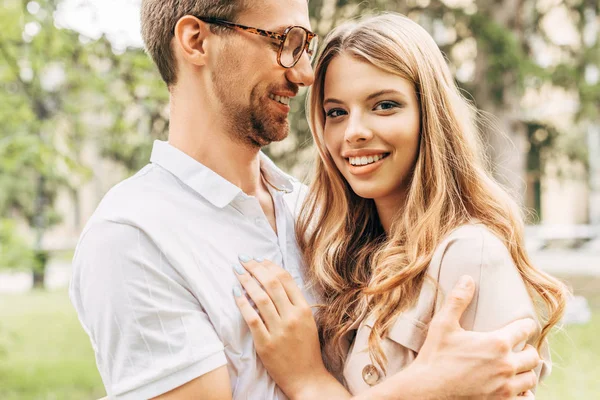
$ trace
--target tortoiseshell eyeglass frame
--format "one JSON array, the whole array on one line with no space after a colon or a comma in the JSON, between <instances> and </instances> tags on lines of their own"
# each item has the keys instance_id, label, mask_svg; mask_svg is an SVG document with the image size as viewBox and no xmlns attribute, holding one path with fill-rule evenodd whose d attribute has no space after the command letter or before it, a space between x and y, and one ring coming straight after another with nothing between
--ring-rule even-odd
<instances>
[{"instance_id":1,"label":"tortoiseshell eyeglass frame","mask_svg":"<svg viewBox=\"0 0 600 400\"><path fill-rule=\"evenodd\" d=\"M293 68L301 58L304 51L307 53L312 63L316 51L310 51L310 45L313 40L318 40L318 35L301 26L293 26L287 27L283 33L280 33L234 23L228 21L212 18L196 16L198 19L207 23L226 27L247 32L279 41L279 48L277 54L277 61L279 65L286 69ZM282 63L281 58L285 41L289 32L295 28L299 28L306 32L306 38L303 50L294 60L292 65L287 66Z\"/></svg>"}]
</instances>

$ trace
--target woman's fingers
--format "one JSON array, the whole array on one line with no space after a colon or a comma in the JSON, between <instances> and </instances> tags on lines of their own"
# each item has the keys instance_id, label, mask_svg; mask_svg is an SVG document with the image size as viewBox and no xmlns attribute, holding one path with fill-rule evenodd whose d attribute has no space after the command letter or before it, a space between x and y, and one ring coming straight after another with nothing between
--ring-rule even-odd
<instances>
[{"instance_id":1,"label":"woman's fingers","mask_svg":"<svg viewBox=\"0 0 600 400\"><path fill-rule=\"evenodd\" d=\"M235 286L233 289L234 296L243 318L247 324L250 330L256 344L265 343L269 338L269 333L265 325L260 316L250 303L239 286Z\"/></svg>"},{"instance_id":2,"label":"woman's fingers","mask_svg":"<svg viewBox=\"0 0 600 400\"><path fill-rule=\"evenodd\" d=\"M295 302L299 294L293 291L295 289L300 295L303 300L302 294L291 276L287 271L268 260L258 259L242 262L243 266L256 278L265 289L275 304L280 314L281 315L290 311L292 306L296 305Z\"/></svg>"},{"instance_id":3,"label":"woman's fingers","mask_svg":"<svg viewBox=\"0 0 600 400\"><path fill-rule=\"evenodd\" d=\"M247 294L255 304L268 330L277 325L280 319L279 313L269 295L264 291L256 280L240 265L233 265L238 279L246 291Z\"/></svg>"},{"instance_id":4,"label":"woman's fingers","mask_svg":"<svg viewBox=\"0 0 600 400\"><path fill-rule=\"evenodd\" d=\"M305 298L304 295L298 285L289 272L269 260L265 260L262 264L264 265L267 270L268 270L278 278L286 292L288 297L294 306L309 307L308 303Z\"/></svg>"},{"instance_id":5,"label":"woman's fingers","mask_svg":"<svg viewBox=\"0 0 600 400\"><path fill-rule=\"evenodd\" d=\"M269 293L268 287L271 285L278 290L281 288L285 294L286 298L281 297L282 302L286 305L290 302L295 306L308 307L308 304L302 292L288 271L269 260L255 259L243 264L250 273L256 277ZM274 294L270 296L274 299Z\"/></svg>"}]
</instances>

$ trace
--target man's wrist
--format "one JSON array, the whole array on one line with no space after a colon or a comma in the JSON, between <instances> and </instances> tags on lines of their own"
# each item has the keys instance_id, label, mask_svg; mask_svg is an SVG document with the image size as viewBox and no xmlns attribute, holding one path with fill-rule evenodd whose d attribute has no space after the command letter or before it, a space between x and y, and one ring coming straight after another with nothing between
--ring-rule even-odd
<instances>
[{"instance_id":1,"label":"man's wrist","mask_svg":"<svg viewBox=\"0 0 600 400\"><path fill-rule=\"evenodd\" d=\"M319 398L325 398L334 400L349 399L352 397L347 390L325 369L316 373L310 378L298 383L297 387L289 394L290 400L309 400Z\"/></svg>"},{"instance_id":2,"label":"man's wrist","mask_svg":"<svg viewBox=\"0 0 600 400\"><path fill-rule=\"evenodd\" d=\"M401 371L391 376L383 382L360 395L352 398L358 400L363 400L375 398L383 400L411 400L415 399L426 400L442 400L447 399L443 390L441 390L436 378L432 373L431 369L427 365L414 362Z\"/></svg>"}]
</instances>

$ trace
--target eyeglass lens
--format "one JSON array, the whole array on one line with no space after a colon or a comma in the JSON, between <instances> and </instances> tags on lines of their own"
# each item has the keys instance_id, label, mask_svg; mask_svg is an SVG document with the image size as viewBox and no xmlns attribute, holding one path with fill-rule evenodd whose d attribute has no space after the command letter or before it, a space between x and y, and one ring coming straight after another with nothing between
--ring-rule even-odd
<instances>
[{"instance_id":1,"label":"eyeglass lens","mask_svg":"<svg viewBox=\"0 0 600 400\"><path fill-rule=\"evenodd\" d=\"M302 55L307 37L307 33L304 29L297 27L293 27L287 34L281 53L280 62L285 67L290 67L296 63ZM312 39L308 49L312 50L317 38ZM310 53L314 55L314 51Z\"/></svg>"}]
</instances>

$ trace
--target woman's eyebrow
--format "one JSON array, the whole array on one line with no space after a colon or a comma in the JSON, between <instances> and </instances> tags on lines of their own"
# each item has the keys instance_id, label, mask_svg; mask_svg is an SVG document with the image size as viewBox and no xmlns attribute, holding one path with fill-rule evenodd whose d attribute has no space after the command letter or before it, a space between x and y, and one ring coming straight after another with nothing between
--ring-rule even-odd
<instances>
[{"instance_id":1,"label":"woman's eyebrow","mask_svg":"<svg viewBox=\"0 0 600 400\"><path fill-rule=\"evenodd\" d=\"M368 101L383 95L387 95L391 94L399 96L403 98L404 99L406 98L405 94L397 90L393 89L383 89L385 90L380 90L371 94L366 97L365 101ZM343 104L345 103L341 100L334 98L328 98L324 100L323 105L325 105L329 103L339 104Z\"/></svg>"},{"instance_id":2,"label":"woman's eyebrow","mask_svg":"<svg viewBox=\"0 0 600 400\"><path fill-rule=\"evenodd\" d=\"M398 95L404 98L405 96L402 92L392 89L384 89L371 94L365 99L368 101L383 95L393 94Z\"/></svg>"},{"instance_id":3,"label":"woman's eyebrow","mask_svg":"<svg viewBox=\"0 0 600 400\"><path fill-rule=\"evenodd\" d=\"M329 103L339 104L343 104L343 101L333 98L328 98L324 100L323 105L325 105Z\"/></svg>"}]
</instances>

